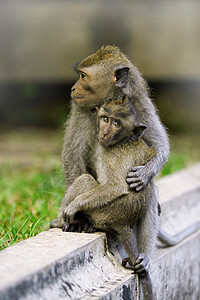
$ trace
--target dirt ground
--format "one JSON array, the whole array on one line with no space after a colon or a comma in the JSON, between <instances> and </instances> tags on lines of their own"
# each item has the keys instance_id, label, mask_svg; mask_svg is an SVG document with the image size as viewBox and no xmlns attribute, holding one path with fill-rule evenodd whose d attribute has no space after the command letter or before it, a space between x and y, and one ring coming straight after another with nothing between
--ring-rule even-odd
<instances>
[{"instance_id":1,"label":"dirt ground","mask_svg":"<svg viewBox=\"0 0 200 300\"><path fill-rule=\"evenodd\" d=\"M5 132L0 134L0 165L5 164L8 166L15 168L17 167L26 168L30 167L32 168L36 167L47 168L51 168L60 163L60 156L62 144L62 132L53 130L41 130L33 129L35 130L26 129L28 130L23 129L23 130Z\"/></svg>"}]
</instances>

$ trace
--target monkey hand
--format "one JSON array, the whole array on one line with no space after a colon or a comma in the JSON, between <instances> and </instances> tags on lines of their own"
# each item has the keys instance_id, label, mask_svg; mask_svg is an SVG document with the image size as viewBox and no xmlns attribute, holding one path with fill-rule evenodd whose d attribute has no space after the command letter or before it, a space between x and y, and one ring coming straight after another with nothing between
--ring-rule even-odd
<instances>
[{"instance_id":1,"label":"monkey hand","mask_svg":"<svg viewBox=\"0 0 200 300\"><path fill-rule=\"evenodd\" d=\"M128 171L127 178L127 182L129 185L131 189L136 189L134 190L139 191L146 186L146 185L150 179L151 175L149 173L149 169L145 166L136 166L138 167L134 167L129 173Z\"/></svg>"}]
</instances>

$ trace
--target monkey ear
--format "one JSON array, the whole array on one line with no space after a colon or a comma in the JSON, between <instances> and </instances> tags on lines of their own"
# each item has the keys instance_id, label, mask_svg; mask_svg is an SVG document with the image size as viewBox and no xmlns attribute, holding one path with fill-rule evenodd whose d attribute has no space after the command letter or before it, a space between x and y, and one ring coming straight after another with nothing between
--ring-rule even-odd
<instances>
[{"instance_id":1,"label":"monkey ear","mask_svg":"<svg viewBox=\"0 0 200 300\"><path fill-rule=\"evenodd\" d=\"M115 84L117 87L122 88L127 84L128 80L128 73L130 68L128 67L124 67L116 69L114 74Z\"/></svg>"},{"instance_id":2,"label":"monkey ear","mask_svg":"<svg viewBox=\"0 0 200 300\"><path fill-rule=\"evenodd\" d=\"M144 132L148 127L145 125L141 123L139 124L134 128L133 133L134 133L133 140L137 140Z\"/></svg>"}]
</instances>

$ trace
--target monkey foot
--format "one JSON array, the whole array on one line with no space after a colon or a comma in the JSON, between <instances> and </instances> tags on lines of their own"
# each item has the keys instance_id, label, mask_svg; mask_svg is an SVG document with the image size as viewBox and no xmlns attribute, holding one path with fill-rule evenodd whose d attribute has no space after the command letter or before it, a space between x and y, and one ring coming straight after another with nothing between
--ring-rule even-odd
<instances>
[{"instance_id":1,"label":"monkey foot","mask_svg":"<svg viewBox=\"0 0 200 300\"><path fill-rule=\"evenodd\" d=\"M138 274L141 277L145 276L148 272L149 268L149 261L148 257L143 254L145 253L140 253L134 264L134 266L132 263L129 257L123 259L122 262L122 266L126 267L127 263L130 265L134 272L134 274Z\"/></svg>"},{"instance_id":2,"label":"monkey foot","mask_svg":"<svg viewBox=\"0 0 200 300\"><path fill-rule=\"evenodd\" d=\"M80 223L76 222L73 223L65 224L62 229L63 232L80 232L78 233L82 232L82 227Z\"/></svg>"},{"instance_id":3,"label":"monkey foot","mask_svg":"<svg viewBox=\"0 0 200 300\"><path fill-rule=\"evenodd\" d=\"M78 212L75 216L74 220L73 222L68 224L64 224L62 231L67 232L79 232L92 233L97 231L97 230L93 225L91 221L83 214L80 212Z\"/></svg>"}]
</instances>

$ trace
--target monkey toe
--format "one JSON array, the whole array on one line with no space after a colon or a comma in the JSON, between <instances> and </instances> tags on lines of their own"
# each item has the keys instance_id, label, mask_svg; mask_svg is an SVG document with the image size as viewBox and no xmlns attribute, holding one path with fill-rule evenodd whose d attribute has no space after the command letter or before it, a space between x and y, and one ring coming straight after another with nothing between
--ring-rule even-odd
<instances>
[{"instance_id":1,"label":"monkey toe","mask_svg":"<svg viewBox=\"0 0 200 300\"><path fill-rule=\"evenodd\" d=\"M57 219L53 219L50 223L50 228L62 228L65 224L64 220L59 218L55 218Z\"/></svg>"},{"instance_id":2,"label":"monkey toe","mask_svg":"<svg viewBox=\"0 0 200 300\"><path fill-rule=\"evenodd\" d=\"M127 258L122 259L122 266L125 267L127 266L127 262L131 267L132 265L129 257L125 257Z\"/></svg>"},{"instance_id":3,"label":"monkey toe","mask_svg":"<svg viewBox=\"0 0 200 300\"><path fill-rule=\"evenodd\" d=\"M149 268L149 258L142 253L141 253L137 259L134 265L134 273L139 275L141 277L145 276L146 273L147 275Z\"/></svg>"},{"instance_id":4,"label":"monkey toe","mask_svg":"<svg viewBox=\"0 0 200 300\"><path fill-rule=\"evenodd\" d=\"M127 175L127 183L129 183L129 184L133 182L135 180L134 173L133 172L129 172Z\"/></svg>"},{"instance_id":5,"label":"monkey toe","mask_svg":"<svg viewBox=\"0 0 200 300\"><path fill-rule=\"evenodd\" d=\"M71 225L72 224L65 224L62 229L63 232L68 232Z\"/></svg>"},{"instance_id":6,"label":"monkey toe","mask_svg":"<svg viewBox=\"0 0 200 300\"><path fill-rule=\"evenodd\" d=\"M79 226L79 224L73 223L68 223L70 224L65 224L62 229L63 232L78 232Z\"/></svg>"},{"instance_id":7,"label":"monkey toe","mask_svg":"<svg viewBox=\"0 0 200 300\"><path fill-rule=\"evenodd\" d=\"M84 230L82 230L86 233L92 233L97 231L97 229L90 223L86 223L84 227Z\"/></svg>"}]
</instances>

